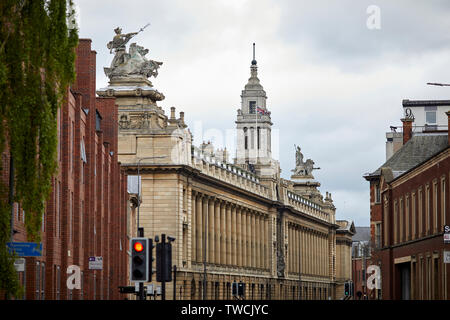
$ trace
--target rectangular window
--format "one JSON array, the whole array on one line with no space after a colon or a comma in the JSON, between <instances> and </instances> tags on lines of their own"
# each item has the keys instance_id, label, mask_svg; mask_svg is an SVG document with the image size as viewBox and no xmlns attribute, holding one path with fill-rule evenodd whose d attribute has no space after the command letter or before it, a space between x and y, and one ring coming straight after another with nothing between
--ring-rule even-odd
<instances>
[{"instance_id":1,"label":"rectangular window","mask_svg":"<svg viewBox=\"0 0 450 320\"><path fill-rule=\"evenodd\" d=\"M41 294L40 296L41 300L45 300L45 264L43 261L41 264L41 284L40 288L41 290Z\"/></svg>"},{"instance_id":2,"label":"rectangular window","mask_svg":"<svg viewBox=\"0 0 450 320\"><path fill-rule=\"evenodd\" d=\"M398 219L398 204L396 199L394 202L394 223L393 227L394 231L394 244L398 243Z\"/></svg>"},{"instance_id":3,"label":"rectangular window","mask_svg":"<svg viewBox=\"0 0 450 320\"><path fill-rule=\"evenodd\" d=\"M423 195L422 188L419 188L418 193L418 221L419 233L419 237L421 237L424 235L423 220Z\"/></svg>"},{"instance_id":4,"label":"rectangular window","mask_svg":"<svg viewBox=\"0 0 450 320\"><path fill-rule=\"evenodd\" d=\"M403 197L401 197L399 203L399 242L403 242L404 240L404 229L405 225L404 220L405 222L404 215L404 206Z\"/></svg>"},{"instance_id":5,"label":"rectangular window","mask_svg":"<svg viewBox=\"0 0 450 320\"><path fill-rule=\"evenodd\" d=\"M376 225L375 223L375 244L376 248L380 248L381 246L381 223L377 223Z\"/></svg>"},{"instance_id":6,"label":"rectangular window","mask_svg":"<svg viewBox=\"0 0 450 320\"><path fill-rule=\"evenodd\" d=\"M375 187L375 201L376 203L380 203L381 201L381 197L380 186L378 183Z\"/></svg>"},{"instance_id":7,"label":"rectangular window","mask_svg":"<svg viewBox=\"0 0 450 320\"><path fill-rule=\"evenodd\" d=\"M61 271L59 266L56 266L56 294L55 298L56 300L60 300L61 281Z\"/></svg>"},{"instance_id":8,"label":"rectangular window","mask_svg":"<svg viewBox=\"0 0 450 320\"><path fill-rule=\"evenodd\" d=\"M432 299L432 295L431 297L432 291L432 270L431 261L431 257L427 257L427 299L430 300Z\"/></svg>"},{"instance_id":9,"label":"rectangular window","mask_svg":"<svg viewBox=\"0 0 450 320\"><path fill-rule=\"evenodd\" d=\"M41 283L40 278L41 272L40 267L40 263L38 260L36 263L36 274L35 287L36 285L35 292L35 298L36 300L40 300L40 285Z\"/></svg>"},{"instance_id":10,"label":"rectangular window","mask_svg":"<svg viewBox=\"0 0 450 320\"><path fill-rule=\"evenodd\" d=\"M406 241L410 240L410 208L409 199L409 195L406 195L405 200L405 239Z\"/></svg>"},{"instance_id":11,"label":"rectangular window","mask_svg":"<svg viewBox=\"0 0 450 320\"><path fill-rule=\"evenodd\" d=\"M73 120L71 124L70 143L70 167L72 172L73 172L74 162L74 156L75 152L74 148L75 130L75 126Z\"/></svg>"},{"instance_id":12,"label":"rectangular window","mask_svg":"<svg viewBox=\"0 0 450 320\"><path fill-rule=\"evenodd\" d=\"M249 101L249 113L251 114L255 114L256 112L256 101Z\"/></svg>"},{"instance_id":13,"label":"rectangular window","mask_svg":"<svg viewBox=\"0 0 450 320\"><path fill-rule=\"evenodd\" d=\"M430 221L430 187L427 183L425 190L425 234L430 234L430 226L431 228Z\"/></svg>"},{"instance_id":14,"label":"rectangular window","mask_svg":"<svg viewBox=\"0 0 450 320\"><path fill-rule=\"evenodd\" d=\"M84 200L81 201L80 216L80 243L81 247L83 245L84 223Z\"/></svg>"},{"instance_id":15,"label":"rectangular window","mask_svg":"<svg viewBox=\"0 0 450 320\"><path fill-rule=\"evenodd\" d=\"M416 213L416 196L415 192L412 193L411 202L411 211L412 229L412 239L415 239L416 237L416 218L417 220Z\"/></svg>"},{"instance_id":16,"label":"rectangular window","mask_svg":"<svg viewBox=\"0 0 450 320\"><path fill-rule=\"evenodd\" d=\"M445 214L447 197L446 188L446 184L445 175L442 179L441 177L441 227L442 225L441 230L443 226L446 225L446 219Z\"/></svg>"},{"instance_id":17,"label":"rectangular window","mask_svg":"<svg viewBox=\"0 0 450 320\"><path fill-rule=\"evenodd\" d=\"M429 107L425 107L426 124L436 124L437 122L437 116L436 118L437 111L437 107L435 106L431 106Z\"/></svg>"},{"instance_id":18,"label":"rectangular window","mask_svg":"<svg viewBox=\"0 0 450 320\"><path fill-rule=\"evenodd\" d=\"M69 206L69 242L72 243L73 239L73 192L71 192Z\"/></svg>"},{"instance_id":19,"label":"rectangular window","mask_svg":"<svg viewBox=\"0 0 450 320\"><path fill-rule=\"evenodd\" d=\"M388 230L389 226L388 217L388 202L386 198L386 196L384 196L384 210L383 223L383 227L382 231L384 235L384 245L387 246L389 245L388 240L388 234L389 234Z\"/></svg>"},{"instance_id":20,"label":"rectangular window","mask_svg":"<svg viewBox=\"0 0 450 320\"><path fill-rule=\"evenodd\" d=\"M434 182L433 180L433 233L437 233L438 229L438 183L436 179Z\"/></svg>"}]
</instances>

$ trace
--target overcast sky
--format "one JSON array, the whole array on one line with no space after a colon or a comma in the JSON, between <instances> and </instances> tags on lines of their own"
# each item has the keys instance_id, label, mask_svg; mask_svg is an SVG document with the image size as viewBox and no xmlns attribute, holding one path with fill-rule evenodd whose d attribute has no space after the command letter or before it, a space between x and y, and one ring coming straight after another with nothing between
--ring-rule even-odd
<instances>
[{"instance_id":1,"label":"overcast sky","mask_svg":"<svg viewBox=\"0 0 450 320\"><path fill-rule=\"evenodd\" d=\"M337 210L337 219L353 220L357 226L369 226L369 184L361 176L376 169L385 161L385 134L391 125L401 125L402 99L448 99L450 95L448 87L427 87L426 82L450 82L450 0L415 1L322 0L309 1L285 0L167 0L163 1L143 0L75 0L79 13L80 38L91 38L93 49L97 51L97 88L106 87L108 82L102 67L109 66L113 57L105 46L114 36L114 28L121 26L126 33L137 31L149 22L151 26L137 36L133 41L149 49L147 57L164 63L156 79L151 78L153 85L167 97L160 104L168 114L171 106L185 112L186 121L194 135L194 143L198 145L203 141L193 129L200 126L204 133L214 129L223 132L235 128L236 112L240 105L240 95L250 75L250 63L252 59L252 42L256 44L259 77L268 97L267 105L272 114L273 128L279 144L275 156L281 163L282 177L289 179L295 164L294 144L299 145L306 159L311 158L321 170L314 171L315 178L321 183L320 191L331 191ZM373 8L379 8L379 21Z\"/></svg>"}]
</instances>

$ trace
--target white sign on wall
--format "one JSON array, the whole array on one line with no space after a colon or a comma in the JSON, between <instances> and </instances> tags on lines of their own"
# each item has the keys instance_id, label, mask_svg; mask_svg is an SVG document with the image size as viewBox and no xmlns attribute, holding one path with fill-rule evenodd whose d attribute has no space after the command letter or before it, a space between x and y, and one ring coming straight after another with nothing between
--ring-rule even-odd
<instances>
[{"instance_id":1,"label":"white sign on wall","mask_svg":"<svg viewBox=\"0 0 450 320\"><path fill-rule=\"evenodd\" d=\"M98 256L94 257L89 257L89 269L92 270L102 270L103 268L103 261L101 256Z\"/></svg>"},{"instance_id":2,"label":"white sign on wall","mask_svg":"<svg viewBox=\"0 0 450 320\"><path fill-rule=\"evenodd\" d=\"M444 258L444 263L450 263L450 251L444 251L444 256L443 254Z\"/></svg>"}]
</instances>

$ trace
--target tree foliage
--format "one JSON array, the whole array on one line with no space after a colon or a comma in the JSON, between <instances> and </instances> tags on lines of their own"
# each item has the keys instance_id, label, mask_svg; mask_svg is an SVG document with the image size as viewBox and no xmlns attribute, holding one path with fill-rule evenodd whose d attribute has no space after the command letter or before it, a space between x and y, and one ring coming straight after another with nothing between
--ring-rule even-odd
<instances>
[{"instance_id":1,"label":"tree foliage","mask_svg":"<svg viewBox=\"0 0 450 320\"><path fill-rule=\"evenodd\" d=\"M75 79L75 48L78 42L77 30L68 27L68 7L73 5L71 0L0 0L0 155L7 145L14 162L15 186L14 201L20 203L26 214L25 224L29 241L39 242L42 219L46 201L51 191L52 177L57 169L57 112L69 85ZM11 274L11 258L5 251L10 234L9 221L11 213L7 197L0 197L0 289L9 290L17 287ZM0 195L10 192L2 185Z\"/></svg>"}]
</instances>

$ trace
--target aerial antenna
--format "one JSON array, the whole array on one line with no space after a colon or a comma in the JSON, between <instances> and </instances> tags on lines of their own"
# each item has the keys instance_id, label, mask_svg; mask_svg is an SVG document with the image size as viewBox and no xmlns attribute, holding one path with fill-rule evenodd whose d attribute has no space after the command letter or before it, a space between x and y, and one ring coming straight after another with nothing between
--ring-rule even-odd
<instances>
[{"instance_id":1,"label":"aerial antenna","mask_svg":"<svg viewBox=\"0 0 450 320\"><path fill-rule=\"evenodd\" d=\"M255 57L255 43L253 43L253 56L252 65L256 65L257 63Z\"/></svg>"}]
</instances>

